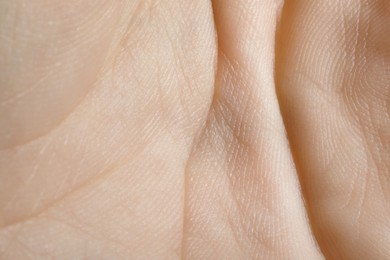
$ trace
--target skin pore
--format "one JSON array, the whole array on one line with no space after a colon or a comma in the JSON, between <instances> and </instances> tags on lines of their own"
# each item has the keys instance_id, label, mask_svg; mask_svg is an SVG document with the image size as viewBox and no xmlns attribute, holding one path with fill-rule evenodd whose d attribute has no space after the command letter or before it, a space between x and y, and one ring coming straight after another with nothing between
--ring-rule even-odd
<instances>
[{"instance_id":1,"label":"skin pore","mask_svg":"<svg viewBox=\"0 0 390 260\"><path fill-rule=\"evenodd\" d=\"M0 259L352 259L386 259L390 254L390 24L390 2L385 0L343 0L331 1L309 0L225 0L45 1L0 1Z\"/></svg>"}]
</instances>

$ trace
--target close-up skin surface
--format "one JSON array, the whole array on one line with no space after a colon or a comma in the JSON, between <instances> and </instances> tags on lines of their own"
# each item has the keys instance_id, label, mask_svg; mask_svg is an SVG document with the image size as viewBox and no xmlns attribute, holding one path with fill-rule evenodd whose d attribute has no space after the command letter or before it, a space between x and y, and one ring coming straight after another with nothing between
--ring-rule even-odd
<instances>
[{"instance_id":1,"label":"close-up skin surface","mask_svg":"<svg viewBox=\"0 0 390 260\"><path fill-rule=\"evenodd\" d=\"M0 0L0 259L328 259L390 259L390 1L386 0L96 0L75 1L44 0Z\"/></svg>"}]
</instances>

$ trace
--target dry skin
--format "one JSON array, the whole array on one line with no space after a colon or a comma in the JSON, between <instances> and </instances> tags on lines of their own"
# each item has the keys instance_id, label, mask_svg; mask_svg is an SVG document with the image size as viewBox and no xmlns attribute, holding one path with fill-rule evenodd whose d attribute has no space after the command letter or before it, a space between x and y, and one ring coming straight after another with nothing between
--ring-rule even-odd
<instances>
[{"instance_id":1,"label":"dry skin","mask_svg":"<svg viewBox=\"0 0 390 260\"><path fill-rule=\"evenodd\" d=\"M0 0L0 259L373 259L390 259L390 0L119 0L34 0Z\"/></svg>"}]
</instances>

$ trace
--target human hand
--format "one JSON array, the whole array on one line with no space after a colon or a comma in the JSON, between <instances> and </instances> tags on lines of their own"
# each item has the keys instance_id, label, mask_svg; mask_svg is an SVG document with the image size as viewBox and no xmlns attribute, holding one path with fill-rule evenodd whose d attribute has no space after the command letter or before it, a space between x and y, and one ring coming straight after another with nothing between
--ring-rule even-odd
<instances>
[{"instance_id":1,"label":"human hand","mask_svg":"<svg viewBox=\"0 0 390 260\"><path fill-rule=\"evenodd\" d=\"M2 1L0 5L0 259L322 259L385 259L390 257L390 3L385 0L293 1L207 0L61 1Z\"/></svg>"}]
</instances>

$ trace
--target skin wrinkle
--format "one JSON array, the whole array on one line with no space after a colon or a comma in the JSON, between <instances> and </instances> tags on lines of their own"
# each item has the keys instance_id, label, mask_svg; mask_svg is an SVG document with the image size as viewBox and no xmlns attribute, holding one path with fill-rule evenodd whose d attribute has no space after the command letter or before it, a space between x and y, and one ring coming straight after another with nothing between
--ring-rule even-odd
<instances>
[{"instance_id":1,"label":"skin wrinkle","mask_svg":"<svg viewBox=\"0 0 390 260\"><path fill-rule=\"evenodd\" d=\"M237 116L232 115L232 122L230 119L226 119L226 115L225 118L225 125L226 123L228 127L230 124L229 122L231 121L231 125L234 127L227 132L231 132L233 135L235 134L241 138L247 134L244 133L248 130L240 129L240 126L237 126L237 122L234 121ZM238 103L236 103L241 101L234 100L235 103L236 101L235 105L240 106L240 104ZM246 169L247 165L243 165L244 168L240 170ZM226 98L222 96L218 96L218 98L222 98L220 99ZM243 103L244 107L249 104L247 103ZM237 133L237 131L245 131L242 133ZM247 170L250 172L252 172L251 168ZM244 178L250 178L250 175L249 175ZM250 84L254 84L253 82L249 82ZM223 126L222 129L223 129L227 126ZM226 152L232 154L232 152L228 152L228 151ZM245 202L247 200L244 200L244 204ZM224 130L221 132L224 133ZM230 90L226 90L224 91L228 91ZM239 111L236 113L240 113ZM227 138L223 138L224 140ZM240 153L242 152L238 152L236 153ZM246 196L248 195L244 195L244 197ZM229 104L229 103L230 102L226 103ZM245 107L244 110L246 110ZM218 118L218 116L215 117ZM216 124L217 126L219 125L217 124ZM240 246L237 247L240 248ZM238 70L241 71L243 70ZM247 80L249 79L244 79ZM220 58L219 60L221 60ZM226 102L225 100L224 102ZM215 104L217 104L216 102ZM240 149L239 147L238 149ZM233 153L235 153L234 151ZM221 51L220 52L221 54ZM224 113L223 114L224 116ZM260 171L261 173L261 170Z\"/></svg>"},{"instance_id":2,"label":"skin wrinkle","mask_svg":"<svg viewBox=\"0 0 390 260\"><path fill-rule=\"evenodd\" d=\"M49 134L53 131L61 126L71 114L75 111L77 107L81 105L88 95L92 90L92 86L96 85L96 79L89 84L91 85L86 88L88 89L72 107L68 108L68 111L58 118L57 118L55 123L51 125L48 129L40 133L36 133L36 134L18 141L10 145L1 145L0 150L10 150L18 148L33 142ZM53 74L53 72L49 72L44 75L37 81L26 89L21 91L6 99L1 101L0 107L4 107L15 103L19 100L24 98L38 89L43 81L57 74ZM113 7L106 10L100 19L102 19L110 15L113 11L114 7ZM97 68L96 73L99 74L99 72L102 68L105 62L103 61L107 59L108 53L105 58L102 59L101 66ZM61 53L62 56L66 56L67 54L73 51L73 49L68 49L66 54ZM15 42L16 33L14 31L13 36ZM87 16L83 18L87 21ZM55 66L60 63L56 62ZM24 131L21 132L24 133Z\"/></svg>"},{"instance_id":3,"label":"skin wrinkle","mask_svg":"<svg viewBox=\"0 0 390 260\"><path fill-rule=\"evenodd\" d=\"M354 133L350 136L345 137L351 139L363 136L362 142L358 141L354 141L357 151L365 151L370 153L378 151L378 153L383 155L383 153L378 150L382 149L376 146L379 142L375 139L376 134L374 133L376 128L371 121L374 115L380 115L381 108L374 112L374 110L378 106L370 106L366 101L372 101L379 96L369 97L370 92L366 92L370 90L370 86L372 86L377 90L375 87L377 87L373 82L369 83L367 78L372 74L367 70L363 70L370 66L368 62L371 54L366 50L375 46L375 42L370 42L366 40L369 39L368 33L369 29L372 25L371 21L375 21L371 16L367 16L367 13L373 14L371 7L366 1L362 2L357 1L356 4L360 4L360 8L354 9L356 7L349 4L348 5L347 9L344 5L343 9L356 11L356 15L354 14L348 17L349 21L348 21L350 28L344 25L343 31L345 46L347 54L343 57L344 61L344 66L346 67L350 66L352 69L351 73L346 72L347 79L340 85L344 88L342 92L337 92L329 88L331 94L335 96L340 98L341 103L347 107L345 108L351 108L350 111L343 111L344 108L340 110L345 113L348 120L349 126L356 124ZM332 238L338 241L345 239L346 239L345 234L343 234L344 238L336 237L335 238L335 234L329 234L328 230L326 230L330 228L328 226L322 227L317 226L322 224L317 222L314 229L321 228L321 232L317 232L317 237L319 238L320 242L322 248L326 248L325 252L328 257L344 257L351 258L352 256L346 253L349 251L342 247L339 242L332 245L328 243ZM370 201L375 201L372 195L363 195L368 193L372 194L373 188L378 185L383 185L383 182L376 184L371 180L365 179L357 181L362 184L363 184L363 188L354 188L357 190L354 195L351 195L350 200L352 199L352 196L356 196L363 197L363 201L365 200L369 201L367 197L370 197ZM302 161L302 157L297 159L297 165L301 174L302 184L303 188L305 191L304 193L306 197L310 197L317 196L309 193L305 188L311 185L307 177L302 177L302 172L307 172L304 174L310 174L307 169L305 164L300 166L299 160ZM370 207L369 203L361 204L365 202L356 203L351 201L351 208L355 210L356 209L359 211L358 216L353 216L357 218L359 222L363 222L359 220L363 215L363 209L366 210ZM293 113L288 113L282 104L282 110L284 110L284 114L285 120L289 130L288 133L291 135L294 130L291 130L291 122L295 122L295 124L299 124L297 120L290 115ZM292 141L293 151L293 155L298 156L295 154L300 154L300 149L306 149L301 147L299 150L296 146L303 141L299 140L297 145L297 133L294 137L288 139L296 139ZM366 173L363 172L365 177L373 176L377 177L377 173L384 170L376 169L368 166ZM364 170L362 164L362 160L356 161L353 167L356 167L356 171L360 172ZM350 164L349 168L342 169L342 175L348 176L353 169ZM350 112L359 119L360 123L353 123L354 118L351 121L351 116L344 112ZM307 53L316 49L311 46L308 51L303 51L304 55L309 55ZM360 235L355 241L366 239L362 232ZM318 212L315 217L311 214L311 219L315 219L320 222L321 218L318 218ZM313 205L309 207L309 214L311 210L318 211L318 209ZM359 158L353 158L357 155L355 151L355 154L350 154L349 157L356 160ZM372 147L368 147L362 143L369 141ZM317 48L323 48L330 43L323 43L324 47L318 44ZM356 37L351 37L353 34L352 26L355 26L355 33ZM289 103L285 101L287 100L286 95L282 99L284 104ZM317 179L316 175L314 173L310 175L312 179ZM318 77L317 71L313 72L309 72L316 77ZM335 170L335 165L329 164L330 169ZM293 84L297 85L304 80L296 81ZM355 41L355 47L351 48L351 43ZM372 1L376 3L384 3L384 1ZM359 227L359 232L361 232L362 225L361 223ZM304 99L300 99L299 103L304 103ZM325 232L328 236L325 238L322 237ZM316 66L318 70L324 67L320 66ZM367 216L364 216L365 220L363 221L368 221ZM349 163L348 161L351 160L347 156L346 161ZM347 89L349 93L345 94L345 89ZM338 235L342 234L343 231L339 231ZM378 88L378 90L383 90L386 88ZM322 37L327 41L326 36ZM351 56L351 49L354 52ZM321 31L318 27L316 31ZM386 159L382 159L382 161L386 162ZM333 255L328 252L333 251ZM305 25L305 22L302 22L302 25ZM291 103L288 109L291 109ZM340 144L337 149L340 150ZM324 219L328 218L330 216L326 216ZM299 109L298 105L295 110ZM337 62L337 60L333 60L333 62ZM279 78L285 76L283 74ZM318 78L318 79L322 81L322 78ZM336 152L340 154L340 151L336 151ZM341 173L339 169L336 171ZM337 161L337 156L334 160ZM364 30L362 25L366 28ZM332 67L336 65L331 64ZM323 113L330 113L328 111ZM288 93L286 90L282 90ZM284 83L278 84L285 84L285 80ZM338 252L340 255L337 256ZM322 11L323 13L327 11ZM297 26L296 24L292 26ZM310 160L306 158L305 160ZM353 208L356 206L358 208ZM368 159L366 160L373 161ZM313 171L312 169L309 171ZM346 241L342 241L345 243ZM295 96L291 97L294 98ZM357 187L356 185L353 186ZM367 253L368 251L364 252Z\"/></svg>"},{"instance_id":4,"label":"skin wrinkle","mask_svg":"<svg viewBox=\"0 0 390 260\"><path fill-rule=\"evenodd\" d=\"M212 93L209 105L205 119L204 123L200 126L199 135L195 135L191 145L190 152L184 168L184 176L183 199L183 212L182 233L181 242L180 259L186 259L188 254L187 250L188 230L188 213L189 209L188 202L188 188L190 180L188 175L189 169L189 162L192 156L197 150L202 138L205 134L207 130L208 126L208 122L210 122L210 117L212 113L213 106L215 99L217 89L215 86L219 68L218 56L214 57L213 68L214 73L213 74ZM219 53L219 40L217 30L214 26L214 38L216 50L216 53ZM209 4L211 8L211 10L214 11L214 3L212 0ZM215 25L215 15L212 11L212 13L211 15Z\"/></svg>"},{"instance_id":5,"label":"skin wrinkle","mask_svg":"<svg viewBox=\"0 0 390 260\"><path fill-rule=\"evenodd\" d=\"M188 184L188 163L195 148L197 145L196 138L195 136L189 147L190 147L189 151L190 151L189 155L185 163L184 170L184 177L183 200L183 218L182 229L181 248L180 253L181 259L185 259L186 255L186 248L185 244L186 238L186 233L187 227L186 223L187 201L187 188L186 188ZM191 82L186 74L180 57L176 56L175 57L175 61L179 64L177 64L181 71L184 76L185 80L189 86L192 86ZM205 131L206 125L207 124L202 124L200 132L202 133ZM169 34L166 30L166 33L171 43L172 48L174 46L173 42L170 38ZM209 107L209 108L206 110L211 111L212 103L211 101ZM217 71L218 64L216 67L214 71ZM214 94L211 99L212 101L214 98ZM205 116L206 120L205 123L207 120L208 116ZM214 78L216 77L216 73L214 73ZM182 99L180 99L180 100L183 105ZM187 111L187 114L189 114L189 111ZM215 83L215 78L214 81Z\"/></svg>"},{"instance_id":6,"label":"skin wrinkle","mask_svg":"<svg viewBox=\"0 0 390 260\"><path fill-rule=\"evenodd\" d=\"M369 69L360 69L369 62L366 57L374 56L375 50L372 46L370 49L368 42L370 38L374 38L370 34L372 26L371 19L373 15L367 11L366 11L364 16L361 11L363 7L368 8L369 4L366 1L359 6L358 20L356 25L355 42L352 55L354 61L358 58L357 51L358 49L362 62L359 64L352 63L351 70L356 67L358 67L354 70L360 72L352 74L352 77L346 79L346 82L351 81L356 81L354 78L364 75L363 79L357 82L356 89L349 88L343 96L346 104L352 104L353 108L348 109L353 121L364 137L364 141L368 157L374 162L374 167L377 173L384 172L381 168L381 163L386 161L383 157L380 151L385 149L383 145L379 146L383 149L370 145L372 139L370 136L370 129L375 131L373 138L377 136L379 137L379 142L375 139L375 144L383 144L378 128L373 121L373 110L380 102L382 98L386 95L381 92L382 89L386 91L386 88L377 89L376 87L370 88L371 85L368 77ZM367 99L363 99L365 92L369 89L367 95L371 96ZM384 191L382 181L378 181L381 188ZM378 100L377 104L368 102L373 100ZM363 26L363 34L359 32ZM348 86L345 82L344 86ZM382 85L381 82L377 85ZM379 159L376 154L379 154ZM349 97L352 100L348 100ZM376 151L372 151L374 148ZM347 87L343 89L348 89Z\"/></svg>"},{"instance_id":7,"label":"skin wrinkle","mask_svg":"<svg viewBox=\"0 0 390 260\"><path fill-rule=\"evenodd\" d=\"M188 228L187 227L186 221L187 217L186 217L188 209L188 202L187 204L188 199L187 190L188 190L187 185L188 187L188 168L189 162L191 158L192 153L197 149L198 143L200 141L197 141L195 136L190 146L190 152L188 157L185 163L184 170L184 178L183 199L183 219L182 230L183 230L182 234L181 243L180 258L182 259L186 259L186 246L187 232L186 232ZM198 136L203 136L204 130L205 132L207 127L207 123L206 122L201 128L200 133L202 133ZM209 112L212 108L212 103L211 103L209 109L208 107ZM206 117L206 121L208 121L207 118L209 117Z\"/></svg>"},{"instance_id":8,"label":"skin wrinkle","mask_svg":"<svg viewBox=\"0 0 390 260\"><path fill-rule=\"evenodd\" d=\"M124 158L120 163L116 163L100 173L95 174L95 178L90 178L72 189L70 192L65 193L56 199L49 203L43 208L37 212L33 214L22 219L18 220L14 222L10 222L5 225L0 227L1 230L9 229L11 227L15 226L20 225L33 219L43 215L50 210L58 205L62 201L69 197L73 194L81 191L82 190L92 186L104 179L109 177L110 175L115 173L119 169L130 162L129 158ZM136 153L138 157L142 155L143 150L141 150ZM145 146L144 150L145 149L149 146ZM137 159L135 157L133 160Z\"/></svg>"},{"instance_id":9,"label":"skin wrinkle","mask_svg":"<svg viewBox=\"0 0 390 260\"><path fill-rule=\"evenodd\" d=\"M84 101L88 96L93 95L93 86L97 85L101 79L98 76L95 81L91 83L91 87L88 87L90 93L86 93L83 97L67 114L47 131L39 135L33 137L21 143L19 143L13 146L5 147L1 147L0 150L9 150L18 149L23 146L28 145L50 134L57 129L66 122L66 119L70 117L74 113L76 109L82 105ZM103 64L99 70L98 74L105 74L115 60L114 56L115 57L119 56L116 50L120 50L120 43L124 41L131 36L131 30L127 29L127 33L123 36L118 39L119 36L123 30L123 28L118 28L118 32L112 37L113 39L108 49L110 49L105 58ZM133 15L125 18L123 14L116 20L126 22L130 28L133 23L135 19L142 15L144 13L149 13L156 8L157 8L161 1L155 2L155 0L153 5L146 5L144 1L139 1L137 6L133 12L132 11ZM14 102L16 97L19 97L20 95L24 96L28 93L32 92L34 88L38 87L40 82L44 79L49 77L50 75L47 74L35 84L33 86L37 87L31 87L19 94L15 96L15 98L7 101L2 102L0 105L4 103ZM106 10L104 16L108 15L113 12L110 8ZM69 53L73 50L68 50ZM88 19L84 17L85 21ZM148 12L148 8L151 10ZM103 19L103 15L102 17L99 19Z\"/></svg>"},{"instance_id":10,"label":"skin wrinkle","mask_svg":"<svg viewBox=\"0 0 390 260\"><path fill-rule=\"evenodd\" d=\"M171 108L170 110L172 110Z\"/></svg>"},{"instance_id":11,"label":"skin wrinkle","mask_svg":"<svg viewBox=\"0 0 390 260\"><path fill-rule=\"evenodd\" d=\"M141 17L145 17L141 14L143 14L142 9L142 3L144 3L144 1L139 1L135 8L133 13L137 15L130 15L126 20L126 22L127 26L123 30L122 34L124 34L117 41L117 46L113 45L111 48L114 50L108 52L113 54L109 55L107 61L108 65L103 67L102 72L104 76L110 69L112 73L116 68L117 67L117 63L119 63L119 57L121 57L123 53L122 53L128 46L128 44L133 33L134 33L133 28L134 24L136 24L136 20L141 20ZM117 34L120 35L120 33Z\"/></svg>"},{"instance_id":12,"label":"skin wrinkle","mask_svg":"<svg viewBox=\"0 0 390 260\"><path fill-rule=\"evenodd\" d=\"M29 94L38 88L41 83L52 75L48 74L47 74L42 77L30 87L26 88L28 89L23 90L20 92L15 94L15 95L8 98L2 101L1 100L0 106L4 106L9 105L15 103L19 100L25 96Z\"/></svg>"},{"instance_id":13,"label":"skin wrinkle","mask_svg":"<svg viewBox=\"0 0 390 260\"><path fill-rule=\"evenodd\" d=\"M112 174L122 167L130 162L130 158L136 153L136 157L132 158L133 162L137 157L142 155L146 148L152 143L153 143L153 139L149 138L145 138L145 140L149 140L148 142L144 143L144 147L134 153L132 150L131 153L118 162L116 162L111 165L106 166L100 173L93 174L94 177L87 179L76 186L70 191L65 193L59 197L48 204L37 212L20 220L17 220L14 222L7 223L5 226L0 227L1 229L5 229L9 227L17 225L21 223L26 222L39 216L53 208L62 201L69 197L74 193L86 188L92 186L103 179L108 178ZM155 139L158 139L159 135L157 135ZM46 146L46 144L42 149Z\"/></svg>"},{"instance_id":14,"label":"skin wrinkle","mask_svg":"<svg viewBox=\"0 0 390 260\"><path fill-rule=\"evenodd\" d=\"M80 105L82 105L83 101L87 99L88 95L87 93L78 103L77 105L73 106L73 108L64 115L55 125L51 126L51 128L43 133L32 137L21 142L15 144L11 146L1 147L0 146L0 151L13 150L21 149L24 146L29 145L35 142L40 139L49 135L57 129L61 127L66 121L76 110ZM91 86L95 85L97 83L92 83ZM93 90L90 91L93 92Z\"/></svg>"},{"instance_id":15,"label":"skin wrinkle","mask_svg":"<svg viewBox=\"0 0 390 260\"><path fill-rule=\"evenodd\" d=\"M131 151L129 155L125 156L120 162L117 162L110 166L106 166L104 170L101 173L93 174L94 177L86 180L75 187L69 192L65 193L61 196L50 203L48 205L32 215L26 217L21 220L18 220L14 222L9 223L8 222L6 226L2 226L1 229L5 229L8 227L17 225L23 222L26 222L38 216L43 215L43 213L48 211L56 206L61 201L63 201L74 193L78 192L81 190L94 185L94 183L100 182L103 179L107 179L110 175L114 173L120 168L127 164L131 161L130 159L134 151ZM146 143L144 143L144 147L140 150L134 153L137 155L135 158L132 158L132 162L137 157L141 156L144 151L149 145L153 143L153 140L157 140L160 136L158 134L155 138L156 139L146 138L146 140L150 140Z\"/></svg>"},{"instance_id":16,"label":"skin wrinkle","mask_svg":"<svg viewBox=\"0 0 390 260\"><path fill-rule=\"evenodd\" d=\"M36 162L33 168L32 172L28 177L26 184L27 186L32 181L37 174L38 172L39 166ZM16 198L17 200L17 196L15 193L15 196L9 200L9 201L4 207L5 209L9 207L10 206L14 205ZM39 154L43 154L44 150L45 151L51 140L52 139L49 139L39 152ZM0 229L2 228L0 224Z\"/></svg>"},{"instance_id":17,"label":"skin wrinkle","mask_svg":"<svg viewBox=\"0 0 390 260\"><path fill-rule=\"evenodd\" d=\"M250 258L254 259L271 258L350 258L354 248L365 257L378 259L386 254L386 246L376 250L374 245L385 244L386 216L377 208L385 207L387 183L383 181L387 168L387 122L381 112L386 110L388 94L382 87L368 90L370 86L386 85L384 64L365 68L370 62L370 32L375 26L374 21L364 31L355 26L355 18L365 26L365 7L370 13L369 1L359 2L360 9L347 9L353 1L328 2L301 0L287 0L280 10L266 9L273 5L278 9L282 1L270 2L222 0L207 1L214 15L216 47L207 36L200 42L191 40L192 34L203 34L210 29L208 22L201 21L204 5L186 0L182 2L149 0L144 5L154 10L138 18L130 18L134 26L124 26L131 31L110 53L114 53L99 73L104 74L98 82L124 98L119 100L92 90L88 95L99 107L117 112L94 118L96 110L77 107L76 121L88 116L99 122L85 128L71 127L58 133L81 130L78 146L76 135L68 135L57 145L55 131L36 142L37 149L17 148L20 154L27 151L42 155L26 159L36 163L20 171L33 170L23 185L31 186L40 171L56 171L55 164L68 166L66 162L74 163L75 155L58 162L48 155L49 164L42 162L45 154L55 153L64 143L71 142L66 148L76 152L81 164L94 164L96 160L103 160L104 171L97 171L96 167L84 168L77 164L62 173L72 172L56 184L61 191L69 182L79 184L39 212L1 229L0 237L0 255L5 258L31 257L72 258L82 255L86 258L132 258L136 256L148 258ZM43 188L34 192L36 208L48 193ZM310 31L310 25L319 23L325 25L309 35L299 35L299 31ZM126 121L114 131L105 131L114 120ZM115 143L132 148L124 153L116 151ZM214 71L207 63L201 60L213 56ZM76 182L91 169L94 173L80 183ZM350 239L358 246L346 248L342 244ZM212 50L205 56L191 49ZM54 233L64 234L65 240L55 239ZM137 109L137 116L121 111ZM379 220L383 222L383 227L370 225ZM150 30L136 32L136 25ZM124 107L126 96L133 104ZM293 72L284 74L283 64ZM95 155L92 149L101 150L102 156ZM297 133L304 136L304 143L297 139ZM328 201L339 197L343 199L332 204ZM118 102L113 108L103 102ZM205 29L198 31L190 26L194 25ZM103 133L88 136L88 131ZM345 68L351 68L349 75L345 76ZM321 179L322 185L311 189ZM274 43L270 42L273 34L277 36ZM358 242L369 236L364 245ZM310 151L303 157L299 154L303 151ZM188 19L189 12L198 14ZM275 18L275 25L267 23ZM103 136L107 133L121 136ZM312 195L313 190L323 192ZM323 210L321 215L312 212Z\"/></svg>"},{"instance_id":18,"label":"skin wrinkle","mask_svg":"<svg viewBox=\"0 0 390 260\"><path fill-rule=\"evenodd\" d=\"M316 248L322 256L326 256L320 244L316 235L315 229L316 227L313 218L312 212L305 197L307 197L308 192L306 188L308 185L306 181L307 180L302 177L302 173L304 168L299 160L295 151L294 146L291 139L290 133L286 127L286 117L284 112L284 103L281 97L281 79L280 68L283 61L283 56L285 55L285 51L283 48L283 42L287 42L291 39L286 39L285 34L283 34L283 31L288 30L291 23L291 21L287 18L291 17L292 7L293 2L286 0L283 5L283 7L280 12L280 17L278 20L279 22L276 28L275 38L275 66L274 70L275 84L275 91L278 102L279 110L281 114L283 120L283 124L286 132L286 137L288 144L289 149L293 160L300 186L301 196L305 210L306 217L306 221L310 229L310 233L313 238L314 243ZM310 76L310 81L313 82L313 80ZM306 73L302 75L307 75Z\"/></svg>"},{"instance_id":19,"label":"skin wrinkle","mask_svg":"<svg viewBox=\"0 0 390 260\"><path fill-rule=\"evenodd\" d=\"M183 200L183 216L182 231L183 229L181 241L180 259L186 259L187 253L186 251L187 247L186 242L188 238L187 235L188 226L187 224L188 200L188 196L187 194L189 182L188 172L189 162L193 154L197 149L202 138L207 130L207 128L212 109L213 109L213 103L215 102L216 88L215 88L217 73L219 67L218 66L217 58L215 58L214 67L214 75L212 95L210 104L207 110L207 114L205 118L205 121L200 128L200 134L197 136L195 136L190 147L190 152L188 158L185 163L184 172L184 177ZM215 33L216 42L218 42L217 33Z\"/></svg>"}]
</instances>

